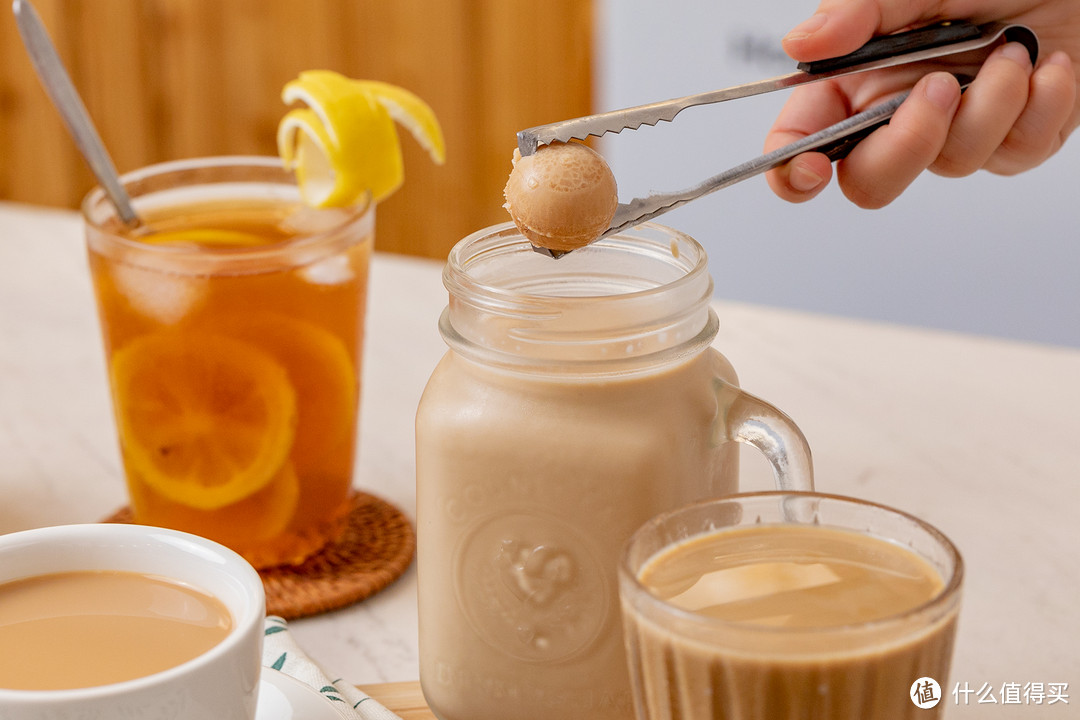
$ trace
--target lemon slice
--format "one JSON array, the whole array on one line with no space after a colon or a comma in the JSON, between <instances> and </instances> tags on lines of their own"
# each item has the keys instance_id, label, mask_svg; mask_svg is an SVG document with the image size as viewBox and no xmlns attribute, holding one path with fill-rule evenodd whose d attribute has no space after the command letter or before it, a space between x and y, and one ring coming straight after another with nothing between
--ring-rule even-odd
<instances>
[{"instance_id":1,"label":"lemon slice","mask_svg":"<svg viewBox=\"0 0 1080 720\"><path fill-rule=\"evenodd\" d=\"M165 331L140 337L118 350L112 357L111 368L116 410L124 454L131 470L155 492L176 503L204 510L216 509L239 501L266 487L284 465L293 443L297 400L285 370L271 358L250 344L223 336L204 333Z\"/></svg>"},{"instance_id":2,"label":"lemon slice","mask_svg":"<svg viewBox=\"0 0 1080 720\"><path fill-rule=\"evenodd\" d=\"M285 165L295 170L303 200L316 208L362 204L368 197L375 202L383 200L403 184L404 172L400 144L394 122L400 122L439 165L445 160L445 146L441 129L432 109L413 93L388 83L353 80L330 70L305 71L283 88L282 99L287 104L301 102L307 106L289 111L280 122L277 135L278 151Z\"/></svg>"},{"instance_id":3,"label":"lemon slice","mask_svg":"<svg viewBox=\"0 0 1080 720\"><path fill-rule=\"evenodd\" d=\"M191 228L183 230L152 232L138 238L140 242L157 245L186 245L206 247L251 247L267 244L267 239L259 235L235 230L204 228Z\"/></svg>"},{"instance_id":4,"label":"lemon slice","mask_svg":"<svg viewBox=\"0 0 1080 720\"><path fill-rule=\"evenodd\" d=\"M331 332L317 325L277 313L267 312L220 318L213 326L223 333L257 347L275 360L286 371L297 398L297 422L290 459L303 476L344 442L350 442L358 404L358 377L352 358L344 342Z\"/></svg>"},{"instance_id":5,"label":"lemon slice","mask_svg":"<svg viewBox=\"0 0 1080 720\"><path fill-rule=\"evenodd\" d=\"M286 530L295 516L300 496L300 482L292 463L286 462L267 485L238 502L215 509L200 509L173 502L163 497L142 481L131 483L131 496L133 504L137 509L139 521L146 524L167 526L214 540L241 552L249 545L268 541Z\"/></svg>"}]
</instances>

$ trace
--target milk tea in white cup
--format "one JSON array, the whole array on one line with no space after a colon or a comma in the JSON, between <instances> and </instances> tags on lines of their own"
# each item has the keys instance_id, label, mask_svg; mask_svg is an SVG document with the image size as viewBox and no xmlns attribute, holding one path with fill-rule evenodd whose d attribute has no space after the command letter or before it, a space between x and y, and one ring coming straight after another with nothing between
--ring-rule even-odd
<instances>
[{"instance_id":1,"label":"milk tea in white cup","mask_svg":"<svg viewBox=\"0 0 1080 720\"><path fill-rule=\"evenodd\" d=\"M6 685L0 677L0 718L7 720L56 720L169 717L178 720L254 720L259 686L265 600L261 577L243 558L219 544L185 533L142 525L96 524L58 526L0 535L0 596L40 591L42 583L49 595L65 595L64 586L84 594L87 602L115 608L136 602L144 589L157 605L154 614L179 621L194 620L190 635L207 634L204 646L194 645L197 654L168 668L147 663L147 674L115 682L79 687L86 678L58 678L57 689L41 689L34 679L12 675ZM117 643L100 647L100 665L111 665L109 658L122 654ZM119 591L126 596L111 602L98 594ZM38 615L48 615L50 602L40 602ZM156 631L146 626L146 636Z\"/></svg>"}]
</instances>

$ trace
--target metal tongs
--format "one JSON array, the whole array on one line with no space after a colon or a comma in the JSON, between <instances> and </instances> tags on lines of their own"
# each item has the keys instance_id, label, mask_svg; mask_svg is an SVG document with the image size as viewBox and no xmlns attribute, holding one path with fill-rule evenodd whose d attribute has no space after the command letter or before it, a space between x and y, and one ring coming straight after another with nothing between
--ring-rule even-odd
<instances>
[{"instance_id":1,"label":"metal tongs","mask_svg":"<svg viewBox=\"0 0 1080 720\"><path fill-rule=\"evenodd\" d=\"M517 135L521 156L531 155L542 145L601 135L672 120L685 108L757 95L831 78L878 69L906 65L979 51L985 51L969 60L970 65L979 66L997 45L1013 41L1022 43L1027 49L1034 65L1038 55L1038 38L1027 26L994 22L978 26L966 21L951 21L873 39L857 50L845 56L808 63L800 63L793 73L726 88L645 105L572 119L522 130ZM886 123L907 96L906 92L809 136L732 168L683 191L653 194L618 205L610 227L600 237L606 237L661 215L692 200L777 167L800 153L812 150L823 152L833 160L840 159L873 130ZM973 75L955 73L963 89L973 81ZM533 246L539 252L556 257L564 254Z\"/></svg>"}]
</instances>

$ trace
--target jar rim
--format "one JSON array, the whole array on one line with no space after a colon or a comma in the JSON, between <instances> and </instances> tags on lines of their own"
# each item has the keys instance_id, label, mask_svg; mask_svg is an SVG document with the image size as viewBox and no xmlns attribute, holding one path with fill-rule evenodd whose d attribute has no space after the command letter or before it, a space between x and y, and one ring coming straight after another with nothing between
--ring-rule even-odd
<instances>
[{"instance_id":1,"label":"jar rim","mask_svg":"<svg viewBox=\"0 0 1080 720\"><path fill-rule=\"evenodd\" d=\"M472 233L457 243L450 252L443 274L444 285L453 296L470 296L471 302L496 307L516 304L533 305L564 299L571 295L540 292L518 289L494 282L480 280L469 272L471 266L493 258L518 254L541 263L562 263L564 267L583 257L599 254L633 253L657 259L670 258L669 268L682 272L668 282L625 292L589 295L572 295L577 302L609 301L618 298L630 298L670 291L700 281L705 276L710 297L713 283L708 276L708 260L704 249L695 239L683 232L655 223L645 223L596 242L554 260L534 251L533 247L512 222L505 222Z\"/></svg>"},{"instance_id":2,"label":"jar rim","mask_svg":"<svg viewBox=\"0 0 1080 720\"><path fill-rule=\"evenodd\" d=\"M689 235L658 224L643 224L554 259L537 252L511 222L476 231L459 242L451 251L442 277L451 299L440 321L440 331L449 346L458 353L484 363L539 374L624 374L648 370L698 353L711 344L719 325L710 305L713 286L704 249Z\"/></svg>"}]
</instances>

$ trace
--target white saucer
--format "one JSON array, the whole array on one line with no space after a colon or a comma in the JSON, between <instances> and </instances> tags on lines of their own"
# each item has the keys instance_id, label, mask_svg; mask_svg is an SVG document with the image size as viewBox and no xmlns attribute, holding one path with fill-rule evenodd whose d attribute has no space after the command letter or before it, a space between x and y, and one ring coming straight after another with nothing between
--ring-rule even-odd
<instances>
[{"instance_id":1,"label":"white saucer","mask_svg":"<svg viewBox=\"0 0 1080 720\"><path fill-rule=\"evenodd\" d=\"M341 716L334 710L330 702L314 689L298 680L279 671L264 667L262 671L257 705L256 720L340 720Z\"/></svg>"}]
</instances>

